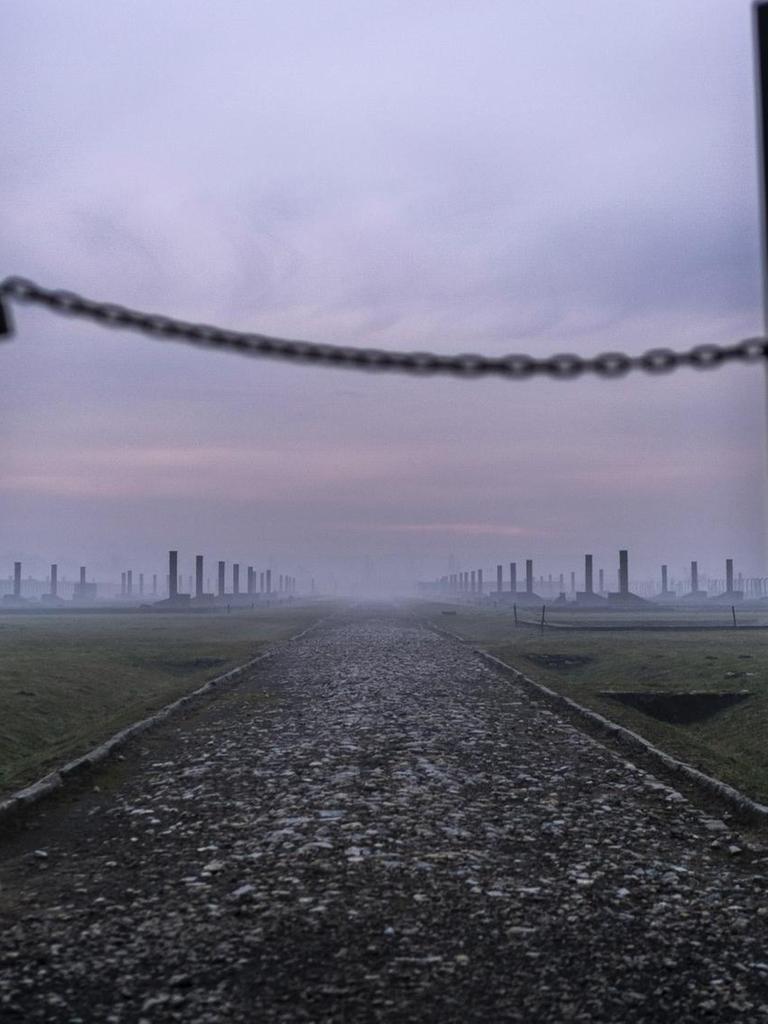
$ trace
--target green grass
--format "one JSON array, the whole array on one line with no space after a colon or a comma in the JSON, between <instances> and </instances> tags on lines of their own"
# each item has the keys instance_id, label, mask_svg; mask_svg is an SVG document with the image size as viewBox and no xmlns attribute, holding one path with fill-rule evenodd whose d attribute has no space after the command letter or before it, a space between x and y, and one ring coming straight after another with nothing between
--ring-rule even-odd
<instances>
[{"instance_id":1,"label":"green grass","mask_svg":"<svg viewBox=\"0 0 768 1024\"><path fill-rule=\"evenodd\" d=\"M324 610L316 606L210 614L159 613L0 615L0 794L23 785L100 742L120 728L147 715L206 681L257 655L268 642L286 638L314 622ZM631 728L662 749L768 803L768 631L584 633L515 627L510 612L461 608L455 617L440 614L448 606L419 604L413 614L458 633L542 683ZM750 690L754 694L745 702L692 725L671 725L600 696L601 690ZM632 615L556 615L548 610L554 621L632 622ZM659 621L703 621L704 617L678 612L653 617ZM583 664L558 667L553 658L586 658ZM758 616L739 613L740 621L759 621ZM704 616L722 617L718 611Z\"/></svg>"},{"instance_id":2,"label":"green grass","mask_svg":"<svg viewBox=\"0 0 768 1024\"><path fill-rule=\"evenodd\" d=\"M0 615L0 792L16 789L100 742L119 729L146 716L208 680L258 655L268 642L285 639L311 624L323 613L315 606L202 614L166 613L106 614Z\"/></svg>"},{"instance_id":3,"label":"green grass","mask_svg":"<svg viewBox=\"0 0 768 1024\"><path fill-rule=\"evenodd\" d=\"M768 630L726 630L709 633L697 631L661 631L600 633L515 627L510 612L461 608L456 616L442 616L443 605L424 606L420 613L438 626L456 632L541 683L634 730L664 750L764 802L768 802ZM752 697L701 722L683 725L665 723L600 695L601 690L674 691L700 690L705 691L750 690ZM657 622L706 621L717 614L708 611L701 616L680 611L652 616ZM595 623L631 622L633 616L606 614L589 616ZM555 620L565 622L586 621L588 616L564 613ZM740 621L765 621L765 616L737 612ZM570 657L584 663L557 666L557 660ZM648 616L636 616L637 621L644 622Z\"/></svg>"}]
</instances>

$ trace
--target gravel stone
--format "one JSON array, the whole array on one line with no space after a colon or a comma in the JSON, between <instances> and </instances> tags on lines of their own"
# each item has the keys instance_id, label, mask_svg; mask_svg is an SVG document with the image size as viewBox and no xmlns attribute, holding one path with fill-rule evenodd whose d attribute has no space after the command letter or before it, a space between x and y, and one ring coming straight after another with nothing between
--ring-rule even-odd
<instances>
[{"instance_id":1,"label":"gravel stone","mask_svg":"<svg viewBox=\"0 0 768 1024\"><path fill-rule=\"evenodd\" d=\"M58 798L0 844L0 1020L11 1022L246 1024L252 1022L655 1022L765 1022L768 1017L768 926L765 865L734 830L576 730L489 667L466 647L392 614L362 612L326 623L257 665L236 687L166 723L123 751L117 781L102 777L75 801ZM39 864L29 862L36 849L49 853Z\"/></svg>"}]
</instances>

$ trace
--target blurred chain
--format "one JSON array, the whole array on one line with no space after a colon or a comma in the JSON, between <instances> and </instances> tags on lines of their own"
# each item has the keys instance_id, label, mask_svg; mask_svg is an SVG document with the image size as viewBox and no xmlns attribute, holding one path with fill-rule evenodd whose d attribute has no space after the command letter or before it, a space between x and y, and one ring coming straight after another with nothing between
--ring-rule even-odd
<instances>
[{"instance_id":1,"label":"blurred chain","mask_svg":"<svg viewBox=\"0 0 768 1024\"><path fill-rule=\"evenodd\" d=\"M138 311L114 304L90 300L68 291L49 290L21 277L9 277L0 283L0 296L16 302L40 304L60 314L93 320L105 326L132 329L152 336L247 354L373 371L392 371L423 375L437 374L470 377L493 375L513 379L523 379L538 375L559 379L570 379L589 373L606 378L618 378L635 369L659 375L683 366L711 369L733 361L747 363L768 359L768 337L747 338L731 345L699 345L683 352L655 347L636 357L613 351L589 358L571 354L558 354L545 358L514 354L496 357L470 354L444 355L422 352L391 351L299 341L193 323ZM10 318L0 302L0 335L13 333Z\"/></svg>"}]
</instances>

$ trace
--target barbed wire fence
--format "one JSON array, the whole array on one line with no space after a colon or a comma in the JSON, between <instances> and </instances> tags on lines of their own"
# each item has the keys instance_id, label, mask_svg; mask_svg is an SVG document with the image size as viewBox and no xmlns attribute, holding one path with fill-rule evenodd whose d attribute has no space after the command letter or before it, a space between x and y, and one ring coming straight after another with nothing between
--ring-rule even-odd
<instances>
[{"instance_id":1,"label":"barbed wire fence","mask_svg":"<svg viewBox=\"0 0 768 1024\"><path fill-rule=\"evenodd\" d=\"M301 363L371 371L404 373L427 376L442 375L469 378L492 376L515 380L541 376L564 380L591 374L604 378L619 378L635 370L658 375L683 367L712 369L731 363L754 363L768 360L768 337L750 337L729 345L702 344L685 350L657 347L635 356L619 352L606 352L590 358L562 352L543 359L521 353L497 356L477 354L443 355L429 352L393 351L290 339L190 322L163 315L139 311L109 302L95 301L69 291L47 289L25 278L13 276L0 281L0 336L10 337L13 333L13 324L8 307L9 302L40 305L57 314L89 320L107 327L127 329L155 337L225 351Z\"/></svg>"}]
</instances>

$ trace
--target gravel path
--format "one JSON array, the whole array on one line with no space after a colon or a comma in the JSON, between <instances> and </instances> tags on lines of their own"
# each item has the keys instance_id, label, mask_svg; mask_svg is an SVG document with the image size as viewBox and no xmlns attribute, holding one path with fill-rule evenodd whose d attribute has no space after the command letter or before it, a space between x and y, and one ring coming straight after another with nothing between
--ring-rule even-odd
<instances>
[{"instance_id":1,"label":"gravel path","mask_svg":"<svg viewBox=\"0 0 768 1024\"><path fill-rule=\"evenodd\" d=\"M41 823L0 848L0 1020L74 1022L426 1022L768 1022L768 966L765 861L741 849L726 828L656 781L602 749L493 672L460 644L382 617L331 623L287 646L229 694L143 738L125 762L122 781L97 778L102 790L47 813Z\"/></svg>"}]
</instances>

